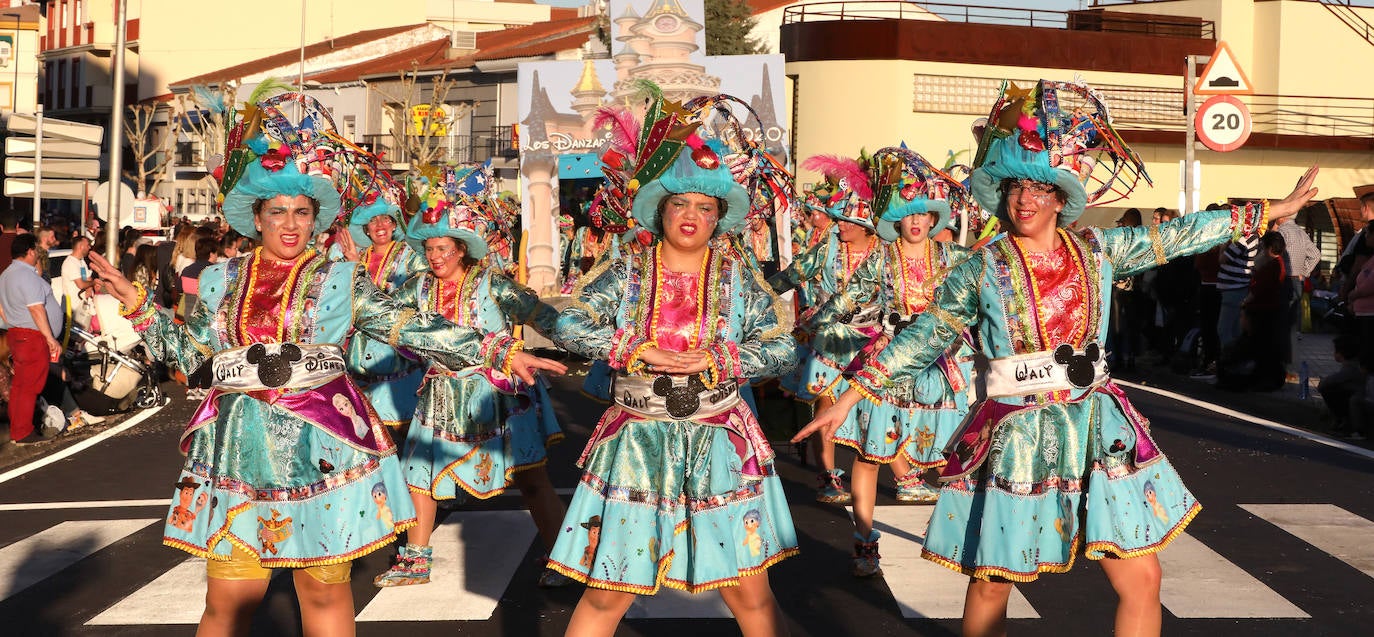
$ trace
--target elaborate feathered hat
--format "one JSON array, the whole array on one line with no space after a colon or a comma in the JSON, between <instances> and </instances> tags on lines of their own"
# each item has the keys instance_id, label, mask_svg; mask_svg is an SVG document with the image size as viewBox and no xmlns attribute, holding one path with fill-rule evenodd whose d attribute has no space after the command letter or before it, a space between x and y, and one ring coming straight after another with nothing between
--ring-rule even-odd
<instances>
[{"instance_id":1,"label":"elaborate feathered hat","mask_svg":"<svg viewBox=\"0 0 1374 637\"><path fill-rule=\"evenodd\" d=\"M415 209L416 215L412 220L406 233L406 239L416 250L423 251L425 239L435 237L448 236L465 242L468 256L479 260L488 253L488 235L501 229L501 225L488 201L490 197L490 162L481 165L461 167L447 166L421 171L421 175L412 178L408 184L410 196L406 207Z\"/></svg>"},{"instance_id":2,"label":"elaborate feathered hat","mask_svg":"<svg viewBox=\"0 0 1374 637\"><path fill-rule=\"evenodd\" d=\"M868 172L870 160L861 150L860 158L856 159L835 155L818 155L807 158L801 165L804 169L820 173L824 179L813 187L809 195L814 196L832 218L857 224L871 230L875 229L872 201L873 193Z\"/></svg>"},{"instance_id":3,"label":"elaborate feathered hat","mask_svg":"<svg viewBox=\"0 0 1374 637\"><path fill-rule=\"evenodd\" d=\"M970 190L975 200L985 209L1005 215L1002 205L1004 179L1029 179L1057 186L1067 194L1067 200L1059 215L1058 226L1066 226L1078 219L1086 205L1103 204L1126 197L1142 177L1150 184L1142 160L1125 143L1112 126L1107 106L1094 91L1084 84L1041 80L1026 90L1004 81L999 97L987 118L974 124L974 132L979 144L970 181Z\"/></svg>"},{"instance_id":4,"label":"elaborate feathered hat","mask_svg":"<svg viewBox=\"0 0 1374 637\"><path fill-rule=\"evenodd\" d=\"M372 242L366 231L366 227L372 219L382 216L390 216L397 222L391 238L398 241L405 239L405 221L402 211L403 188L387 174L383 172L378 174L351 212L346 213L348 218L348 230L358 248L368 247ZM348 201L343 206L348 209Z\"/></svg>"},{"instance_id":5,"label":"elaborate feathered hat","mask_svg":"<svg viewBox=\"0 0 1374 637\"><path fill-rule=\"evenodd\" d=\"M595 195L589 212L594 224L609 231L621 232L636 224L655 234L662 234L657 219L657 206L667 194L696 192L724 200L726 207L716 227L719 235L741 230L747 217L760 214L773 214L791 200L791 175L746 133L730 109L733 104L747 105L733 97L722 95L697 98L685 107L665 99L656 84L641 79L635 83L648 106L641 124L629 110L607 107L598 110L594 126L611 130L610 141L601 157L606 183ZM708 121L714 126L702 128Z\"/></svg>"},{"instance_id":6,"label":"elaborate feathered hat","mask_svg":"<svg viewBox=\"0 0 1374 637\"><path fill-rule=\"evenodd\" d=\"M896 241L900 235L896 224L904 217L915 214L933 214L937 219L927 233L932 237L951 225L953 217L967 218L976 213L977 207L962 184L946 173L936 168L923 157L904 146L879 149L872 157L873 193L872 208L880 211L876 224L877 235L885 241Z\"/></svg>"},{"instance_id":7,"label":"elaborate feathered hat","mask_svg":"<svg viewBox=\"0 0 1374 637\"><path fill-rule=\"evenodd\" d=\"M313 98L300 93L286 92L245 107L236 113L236 123L229 130L226 142L227 155L222 166L213 167L221 182L219 198L226 220L239 233L251 238L258 238L259 234L253 224L253 203L281 195L305 195L319 203L320 208L315 220L314 231L320 233L327 230L341 210L342 202L340 192L352 170L367 154L336 134L334 124L327 110ZM300 120L293 124L280 107L288 101L299 105Z\"/></svg>"}]
</instances>

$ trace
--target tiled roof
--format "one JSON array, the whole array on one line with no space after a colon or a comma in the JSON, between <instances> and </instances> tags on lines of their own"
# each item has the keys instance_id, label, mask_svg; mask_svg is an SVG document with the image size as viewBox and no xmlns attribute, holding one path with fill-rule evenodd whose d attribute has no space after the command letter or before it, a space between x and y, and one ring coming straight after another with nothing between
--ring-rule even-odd
<instances>
[{"instance_id":1,"label":"tiled roof","mask_svg":"<svg viewBox=\"0 0 1374 637\"><path fill-rule=\"evenodd\" d=\"M286 51L233 66L170 83L169 86L182 86L200 84L210 84L234 80L293 64L300 59L300 49L294 48ZM331 53L339 49L352 47L424 27L424 23L362 31L311 44L305 47L305 57L310 58Z\"/></svg>"},{"instance_id":2,"label":"tiled roof","mask_svg":"<svg viewBox=\"0 0 1374 637\"><path fill-rule=\"evenodd\" d=\"M491 50L480 50L472 57L475 61L479 61L528 57L546 54L550 54L565 50L578 48L587 42L589 36L587 32L571 34L558 38L527 45Z\"/></svg>"},{"instance_id":3,"label":"tiled roof","mask_svg":"<svg viewBox=\"0 0 1374 637\"><path fill-rule=\"evenodd\" d=\"M446 60L450 42L448 38L438 40L355 64L307 75L307 79L326 84L341 82L355 81L364 76L409 71L417 64L422 67Z\"/></svg>"},{"instance_id":4,"label":"tiled roof","mask_svg":"<svg viewBox=\"0 0 1374 637\"><path fill-rule=\"evenodd\" d=\"M595 26L593 17L551 21L497 31L477 33L477 52L462 58L422 65L421 69L430 70L446 67L467 66L479 61L543 55L581 46Z\"/></svg>"}]
</instances>

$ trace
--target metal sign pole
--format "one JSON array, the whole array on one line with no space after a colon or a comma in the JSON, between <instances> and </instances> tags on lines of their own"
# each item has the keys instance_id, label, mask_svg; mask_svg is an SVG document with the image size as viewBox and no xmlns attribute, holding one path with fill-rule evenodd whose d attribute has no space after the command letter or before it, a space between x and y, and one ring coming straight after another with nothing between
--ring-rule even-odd
<instances>
[{"instance_id":1,"label":"metal sign pole","mask_svg":"<svg viewBox=\"0 0 1374 637\"><path fill-rule=\"evenodd\" d=\"M112 263L118 263L117 246L117 232L119 228L120 195L122 180L123 117L125 84L125 63L127 8L128 2L118 2L117 35L114 59L112 98L112 109L110 122L109 199L106 227L106 245L105 256Z\"/></svg>"},{"instance_id":2,"label":"metal sign pole","mask_svg":"<svg viewBox=\"0 0 1374 637\"><path fill-rule=\"evenodd\" d=\"M1193 212L1194 191L1197 186L1194 182L1194 170L1196 133L1194 119L1196 104L1193 90L1197 80L1196 73L1196 56L1185 56L1186 73L1185 94L1185 116L1186 126L1184 162L1182 173L1183 202L1180 208L1180 213L1185 214Z\"/></svg>"},{"instance_id":3,"label":"metal sign pole","mask_svg":"<svg viewBox=\"0 0 1374 637\"><path fill-rule=\"evenodd\" d=\"M35 117L35 130L34 189L32 208L33 224L33 230L36 234L42 225L41 216L42 163L43 129L43 116L42 105L38 104L36 108Z\"/></svg>"}]
</instances>

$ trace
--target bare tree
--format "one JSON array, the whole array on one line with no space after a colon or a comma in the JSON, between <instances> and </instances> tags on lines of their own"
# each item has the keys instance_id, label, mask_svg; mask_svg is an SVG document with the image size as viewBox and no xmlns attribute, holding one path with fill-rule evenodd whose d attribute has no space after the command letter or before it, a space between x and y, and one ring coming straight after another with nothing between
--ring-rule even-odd
<instances>
[{"instance_id":1,"label":"bare tree","mask_svg":"<svg viewBox=\"0 0 1374 637\"><path fill-rule=\"evenodd\" d=\"M208 169L217 155L222 162L228 130L232 125L232 107L235 103L238 85L233 81L213 87L194 86L188 93L177 96L180 115L178 119L180 132L199 144L203 160ZM212 173L205 176L212 190L217 190L219 185Z\"/></svg>"},{"instance_id":2,"label":"bare tree","mask_svg":"<svg viewBox=\"0 0 1374 637\"><path fill-rule=\"evenodd\" d=\"M397 156L388 158L391 162L407 162L412 173L420 166L438 164L452 159L452 151L447 142L447 129L477 106L478 102L452 105L446 104L448 94L455 84L447 68L442 69L430 84L429 101L423 101L417 85L420 75L418 64L413 64L410 71L401 73L398 94L390 94L374 82L368 85L381 96L383 109L391 124L391 132ZM445 112L444 107L452 108L452 116ZM422 107L417 117L416 110L417 105Z\"/></svg>"},{"instance_id":3,"label":"bare tree","mask_svg":"<svg viewBox=\"0 0 1374 637\"><path fill-rule=\"evenodd\" d=\"M173 117L167 117L171 108L161 103L145 103L131 106L124 121L125 135L133 160L129 170L123 171L124 177L134 181L142 192L152 194L167 176L166 167L171 159L171 150L176 138L176 128Z\"/></svg>"}]
</instances>

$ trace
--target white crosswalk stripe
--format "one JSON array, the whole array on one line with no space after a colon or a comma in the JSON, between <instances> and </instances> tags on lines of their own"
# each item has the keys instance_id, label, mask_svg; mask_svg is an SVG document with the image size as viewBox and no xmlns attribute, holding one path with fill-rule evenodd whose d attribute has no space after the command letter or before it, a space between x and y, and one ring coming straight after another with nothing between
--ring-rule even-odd
<instances>
[{"instance_id":1,"label":"white crosswalk stripe","mask_svg":"<svg viewBox=\"0 0 1374 637\"><path fill-rule=\"evenodd\" d=\"M1161 589L1161 601L1171 614L1182 618L1305 618L1309 615L1236 565L1185 532L1158 554L1163 574ZM1223 590L1227 594L1216 594Z\"/></svg>"},{"instance_id":2,"label":"white crosswalk stripe","mask_svg":"<svg viewBox=\"0 0 1374 637\"><path fill-rule=\"evenodd\" d=\"M443 524L436 528L431 538L434 559L431 584L382 589L356 618L361 622L386 621L444 621L489 619L537 533L528 511L456 512L449 515Z\"/></svg>"},{"instance_id":3,"label":"white crosswalk stripe","mask_svg":"<svg viewBox=\"0 0 1374 637\"><path fill-rule=\"evenodd\" d=\"M0 602L32 585L45 579L153 523L157 519L125 519L123 520L67 521L0 549Z\"/></svg>"},{"instance_id":4,"label":"white crosswalk stripe","mask_svg":"<svg viewBox=\"0 0 1374 637\"><path fill-rule=\"evenodd\" d=\"M357 617L360 622L403 621L483 621L491 618L503 596L512 586L533 586L534 582L515 582L515 574L538 539L534 525L526 510L453 512L433 535L435 584L381 590L367 602ZM1171 616L1186 619L1308 619L1302 600L1287 600L1267 584L1197 538L1185 533L1158 555L1164 571L1161 599ZM956 619L961 616L967 578L919 558L932 506L877 506L874 525L882 534L883 576L903 618ZM7 599L160 520L151 518L62 522L0 549L0 600ZM1374 522L1329 504L1246 504L1242 509L1374 578L1374 550L1366 542L1374 533ZM204 608L205 560L187 558L87 621L91 626L188 625L197 623ZM728 619L731 614L717 593L693 595L665 588L657 597L638 597L626 615L630 619ZM1019 592L1014 592L1007 613L1013 619L1038 619L1042 614ZM372 573L357 572L354 577L372 577Z\"/></svg>"},{"instance_id":5,"label":"white crosswalk stripe","mask_svg":"<svg viewBox=\"0 0 1374 637\"><path fill-rule=\"evenodd\" d=\"M883 536L880 540L881 562L885 579L903 617L911 618L953 619L962 617L967 577L922 558L921 551L926 530L934 505L921 506L875 506L875 527ZM1019 591L1014 590L1008 605L1008 618L1039 618L1039 615Z\"/></svg>"},{"instance_id":6,"label":"white crosswalk stripe","mask_svg":"<svg viewBox=\"0 0 1374 637\"><path fill-rule=\"evenodd\" d=\"M157 578L90 620L86 625L198 624L205 607L203 592L207 584L206 560L197 558L190 558L180 563Z\"/></svg>"},{"instance_id":7,"label":"white crosswalk stripe","mask_svg":"<svg viewBox=\"0 0 1374 637\"><path fill-rule=\"evenodd\" d=\"M1374 577L1374 547L1369 540L1374 537L1374 523L1330 504L1290 504L1276 505L1248 504L1239 506L1257 516L1270 522L1302 540L1358 569L1370 577Z\"/></svg>"}]
</instances>

